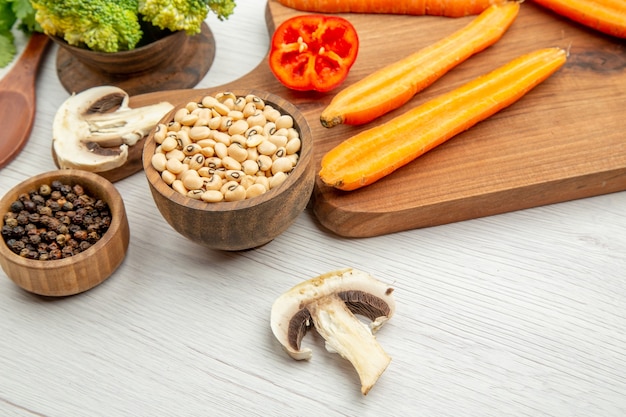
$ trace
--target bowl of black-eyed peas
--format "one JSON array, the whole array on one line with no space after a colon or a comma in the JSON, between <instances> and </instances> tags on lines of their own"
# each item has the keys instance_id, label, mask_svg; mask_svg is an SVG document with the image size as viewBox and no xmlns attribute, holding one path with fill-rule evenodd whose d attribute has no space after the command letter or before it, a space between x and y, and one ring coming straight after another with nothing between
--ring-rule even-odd
<instances>
[{"instance_id":1,"label":"bowl of black-eyed peas","mask_svg":"<svg viewBox=\"0 0 626 417\"><path fill-rule=\"evenodd\" d=\"M2 233L0 241L0 265L10 279L23 289L35 294L47 296L68 296L83 292L98 285L111 276L124 259L129 245L129 226L122 198L112 183L95 173L80 170L67 169L47 172L31 177L16 185L0 199L0 222Z\"/></svg>"},{"instance_id":2,"label":"bowl of black-eyed peas","mask_svg":"<svg viewBox=\"0 0 626 417\"><path fill-rule=\"evenodd\" d=\"M305 118L293 104L271 93L253 90L239 91L199 91L164 117L146 139L143 151L143 166L155 204L162 215L172 228L189 239L211 249L233 251L256 248L273 240L288 228L306 207L311 196L315 179L312 148L312 135Z\"/></svg>"}]
</instances>

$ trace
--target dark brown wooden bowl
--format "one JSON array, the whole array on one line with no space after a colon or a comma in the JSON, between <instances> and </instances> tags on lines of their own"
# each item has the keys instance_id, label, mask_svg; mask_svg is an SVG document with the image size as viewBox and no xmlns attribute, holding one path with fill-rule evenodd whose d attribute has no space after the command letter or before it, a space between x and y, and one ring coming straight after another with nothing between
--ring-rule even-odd
<instances>
[{"instance_id":1,"label":"dark brown wooden bowl","mask_svg":"<svg viewBox=\"0 0 626 417\"><path fill-rule=\"evenodd\" d=\"M169 224L178 232L189 239L206 247L219 250L234 251L250 249L266 244L286 230L306 207L312 194L315 176L312 150L313 144L312 134L305 118L295 106L278 96L267 92L252 90L239 91L231 90L237 96L254 94L281 111L292 116L299 132L302 143L299 160L293 170L282 185L259 196L242 201L210 203L186 197L180 194L162 180L159 172L152 167L151 160L157 145L151 133L146 140L143 153L143 166L156 206ZM198 101L206 95L215 95L217 91L194 90L187 99L182 98L183 106L190 101ZM175 113L181 106L178 106L162 119L160 123L167 123L172 120Z\"/></svg>"},{"instance_id":2,"label":"dark brown wooden bowl","mask_svg":"<svg viewBox=\"0 0 626 417\"><path fill-rule=\"evenodd\" d=\"M108 181L94 173L78 170L57 170L34 176L17 185L5 194L0 201L0 226L4 225L4 214L8 212L12 203L23 193L27 193L43 184L50 184L54 179L70 185L80 184L89 195L101 199L107 203L111 212L112 221L108 229L97 242L86 250L71 257L55 260L36 260L24 258L10 250L4 239L0 237L0 265L10 279L26 291L45 296L67 296L86 291L96 286L108 278L122 262L128 249L130 232L124 203L116 188Z\"/></svg>"}]
</instances>

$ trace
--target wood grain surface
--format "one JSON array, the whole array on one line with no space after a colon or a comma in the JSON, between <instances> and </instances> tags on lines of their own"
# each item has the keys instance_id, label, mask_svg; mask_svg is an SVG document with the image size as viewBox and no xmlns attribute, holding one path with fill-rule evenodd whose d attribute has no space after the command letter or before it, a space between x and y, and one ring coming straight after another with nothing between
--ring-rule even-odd
<instances>
[{"instance_id":1,"label":"wood grain surface","mask_svg":"<svg viewBox=\"0 0 626 417\"><path fill-rule=\"evenodd\" d=\"M343 192L324 186L318 178L312 201L314 213L325 227L337 234L348 237L366 237L443 224L618 191L626 188L626 146L623 139L626 123L623 113L623 98L626 94L626 54L624 41L604 35L571 22L530 2L524 2L516 22L498 43L460 65L404 106L372 123L384 122L437 95L450 90L523 54L539 48L558 46L569 50L569 60L563 68L516 103L371 186L353 192ZM436 41L467 24L473 18L451 18L416 16L345 14L361 36L359 55L344 86L350 84L387 64ZM339 126L326 130L319 122L319 114L335 93L296 92L283 87L273 76L265 59L251 73L221 88L254 88L266 90L285 98L298 106L308 120L314 136L314 150L317 170L321 156L339 142L368 127ZM266 18L270 35L279 23L299 12L269 0ZM194 90L152 93L134 97L134 103L142 104L164 99L175 100L198 94Z\"/></svg>"}]
</instances>

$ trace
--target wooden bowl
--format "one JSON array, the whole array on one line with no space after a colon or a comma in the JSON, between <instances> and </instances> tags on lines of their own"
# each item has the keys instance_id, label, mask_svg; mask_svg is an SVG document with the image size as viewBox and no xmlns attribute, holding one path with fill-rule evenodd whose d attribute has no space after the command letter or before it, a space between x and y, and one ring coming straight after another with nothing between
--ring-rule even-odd
<instances>
[{"instance_id":1,"label":"wooden bowl","mask_svg":"<svg viewBox=\"0 0 626 417\"><path fill-rule=\"evenodd\" d=\"M7 245L4 238L0 238L0 265L10 279L26 291L45 296L66 296L76 294L91 289L108 278L122 262L128 249L130 232L124 203L116 188L108 181L96 174L79 170L57 170L34 176L19 184L6 193L0 201L0 225L4 225L4 214L10 211L10 206L22 194L36 189L43 184L50 184L54 179L70 185L80 184L90 196L101 199L109 205L112 219L108 229L95 244L84 251L73 256L56 260L37 260L24 258L12 251Z\"/></svg>"},{"instance_id":2,"label":"wooden bowl","mask_svg":"<svg viewBox=\"0 0 626 417\"><path fill-rule=\"evenodd\" d=\"M251 249L270 242L288 228L307 205L312 193L315 177L312 148L313 140L311 132L305 118L295 106L280 97L270 93L253 90L238 91L231 90L237 97L254 94L285 114L291 115L294 120L294 126L299 132L302 143L299 160L283 184L266 192L259 196L240 201L209 203L184 196L163 181L158 171L152 166L151 159L157 146L153 131L146 140L143 153L143 165L153 198L159 211L169 224L178 232L189 239L211 249L230 251ZM178 109L191 101L200 101L205 95L216 95L216 91L194 91L187 100L181 100L182 105L178 106L162 119L160 123L169 123Z\"/></svg>"}]
</instances>

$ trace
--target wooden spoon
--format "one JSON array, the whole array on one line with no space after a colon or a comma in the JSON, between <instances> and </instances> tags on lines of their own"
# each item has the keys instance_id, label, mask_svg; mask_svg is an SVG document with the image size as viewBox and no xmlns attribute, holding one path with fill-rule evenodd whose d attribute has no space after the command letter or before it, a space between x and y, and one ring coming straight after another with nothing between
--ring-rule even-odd
<instances>
[{"instance_id":1,"label":"wooden spoon","mask_svg":"<svg viewBox=\"0 0 626 417\"><path fill-rule=\"evenodd\" d=\"M35 88L35 81L40 61L44 51L49 42L49 37L41 33L33 33L26 47L15 65L0 82L0 124L5 131L0 141L0 169L8 163L16 156L29 138L34 120L36 107Z\"/></svg>"}]
</instances>

